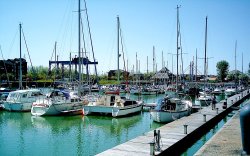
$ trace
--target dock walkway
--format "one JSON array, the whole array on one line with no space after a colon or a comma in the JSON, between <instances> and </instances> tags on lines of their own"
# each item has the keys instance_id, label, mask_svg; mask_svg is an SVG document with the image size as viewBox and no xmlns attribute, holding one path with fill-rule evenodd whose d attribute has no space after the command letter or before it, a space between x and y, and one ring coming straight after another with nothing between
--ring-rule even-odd
<instances>
[{"instance_id":1,"label":"dock walkway","mask_svg":"<svg viewBox=\"0 0 250 156\"><path fill-rule=\"evenodd\" d=\"M237 112L223 127L220 131L215 134L195 155L196 156L200 156L204 155L208 156L223 155L241 155L242 149L241 136L240 121L239 116L239 112Z\"/></svg>"},{"instance_id":2,"label":"dock walkway","mask_svg":"<svg viewBox=\"0 0 250 156\"><path fill-rule=\"evenodd\" d=\"M155 155L164 155L168 154L175 155L179 155L183 153L187 147L191 145L209 129L210 129L220 120L228 113L233 109L230 107L234 107L250 96L249 91L250 90L246 90L242 92L231 97L227 99L227 108L223 110L223 104L225 100L223 100L215 105L217 109L212 110L211 106L206 107L200 110L199 112L191 114L190 116L184 117L173 122L167 124L157 129L160 130L161 137L160 142L160 147L161 147L160 151L155 151ZM150 155L150 144L148 144L154 140L154 130L144 134L117 146L98 154L100 156L109 156L111 155L128 156L134 155L139 156ZM188 125L186 131L184 129L184 125Z\"/></svg>"}]
</instances>

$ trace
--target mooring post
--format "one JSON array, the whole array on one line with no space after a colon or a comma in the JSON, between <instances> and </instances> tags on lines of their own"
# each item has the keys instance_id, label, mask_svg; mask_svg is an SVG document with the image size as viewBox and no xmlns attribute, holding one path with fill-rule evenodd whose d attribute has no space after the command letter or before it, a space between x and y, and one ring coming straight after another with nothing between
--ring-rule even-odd
<instances>
[{"instance_id":1,"label":"mooring post","mask_svg":"<svg viewBox=\"0 0 250 156\"><path fill-rule=\"evenodd\" d=\"M219 114L219 110L218 112L219 108L216 108L216 113Z\"/></svg>"},{"instance_id":2,"label":"mooring post","mask_svg":"<svg viewBox=\"0 0 250 156\"><path fill-rule=\"evenodd\" d=\"M162 150L160 148L160 130L158 130L156 143L157 147L156 151L157 150L158 151Z\"/></svg>"},{"instance_id":3,"label":"mooring post","mask_svg":"<svg viewBox=\"0 0 250 156\"><path fill-rule=\"evenodd\" d=\"M187 134L187 126L189 126L185 124L184 127L184 134Z\"/></svg>"},{"instance_id":4,"label":"mooring post","mask_svg":"<svg viewBox=\"0 0 250 156\"><path fill-rule=\"evenodd\" d=\"M154 156L155 154L155 142L153 141L151 142L150 143L150 156Z\"/></svg>"},{"instance_id":5,"label":"mooring post","mask_svg":"<svg viewBox=\"0 0 250 156\"><path fill-rule=\"evenodd\" d=\"M206 122L206 114L203 114L203 121Z\"/></svg>"}]
</instances>

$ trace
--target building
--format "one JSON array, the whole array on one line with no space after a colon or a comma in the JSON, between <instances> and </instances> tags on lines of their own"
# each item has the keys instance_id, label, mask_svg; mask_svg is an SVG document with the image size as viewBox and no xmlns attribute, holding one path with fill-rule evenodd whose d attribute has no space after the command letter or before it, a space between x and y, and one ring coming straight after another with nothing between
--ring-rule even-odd
<instances>
[{"instance_id":1,"label":"building","mask_svg":"<svg viewBox=\"0 0 250 156\"><path fill-rule=\"evenodd\" d=\"M156 83L154 84L166 84L170 82L171 80L175 80L176 76L169 71L165 66L164 68L163 68L154 75L153 75L151 79Z\"/></svg>"},{"instance_id":2,"label":"building","mask_svg":"<svg viewBox=\"0 0 250 156\"><path fill-rule=\"evenodd\" d=\"M9 74L12 74L14 78L13 80L18 80L19 78L20 63L20 59L18 58L14 58L16 59L0 60L0 75L2 80L6 78L7 81L6 72ZM22 67L22 75L26 75L27 73L27 64L26 60L22 58L22 63L21 61Z\"/></svg>"},{"instance_id":3,"label":"building","mask_svg":"<svg viewBox=\"0 0 250 156\"><path fill-rule=\"evenodd\" d=\"M117 79L117 70L110 70L108 73L108 78L109 80L116 79ZM128 77L129 76L129 72L123 70L119 70L120 74L120 77L124 77L125 79L126 75Z\"/></svg>"}]
</instances>

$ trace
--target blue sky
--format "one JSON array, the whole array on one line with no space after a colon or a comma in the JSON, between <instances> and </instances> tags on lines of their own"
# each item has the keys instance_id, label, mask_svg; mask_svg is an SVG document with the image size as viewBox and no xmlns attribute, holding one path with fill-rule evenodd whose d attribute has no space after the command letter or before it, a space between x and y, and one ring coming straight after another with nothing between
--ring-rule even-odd
<instances>
[{"instance_id":1,"label":"blue sky","mask_svg":"<svg viewBox=\"0 0 250 156\"><path fill-rule=\"evenodd\" d=\"M250 60L250 1L246 0L157 0L86 0L89 17L95 55L99 63L97 67L99 75L108 71L108 70L117 68L117 33L116 18L119 14L123 38L125 58L129 63L129 71L136 64L135 59L136 51L140 62L140 72L146 72L147 68L146 61L149 56L149 71L153 70L152 64L153 50L153 46L155 46L157 69L162 69L162 52L163 50L165 64L171 71L172 67L172 57L167 53L176 53L176 6L181 4L180 13L180 17L182 45L183 52L188 54L183 55L184 59L184 71L195 56L196 49L200 58L204 57L205 29L205 19L208 15L208 31L207 56L210 56L208 74L216 74L216 64L218 61L225 60L229 62L230 70L235 69L234 56L235 42L237 39L237 69L241 70L242 64L242 53L244 72L247 71ZM0 0L0 44L5 59L19 57L19 45L18 28L20 21L23 25L23 29L30 53L33 65L36 66L42 65L47 67L53 51L55 41L57 41L57 51L59 55L59 60L69 60L69 52L76 52L71 55L76 54L78 48L77 44L78 40L77 33L77 16L78 0ZM198 70L204 73L203 64L204 60L198 59ZM89 39L86 39L87 51L91 52ZM23 54L28 60L28 55L24 44L23 45ZM84 32L86 32L86 18L83 17ZM174 58L174 73L176 73L176 58ZM83 1L82 2L82 8L84 8ZM119 66L123 67L122 62ZM83 10L82 14L86 14Z\"/></svg>"}]
</instances>

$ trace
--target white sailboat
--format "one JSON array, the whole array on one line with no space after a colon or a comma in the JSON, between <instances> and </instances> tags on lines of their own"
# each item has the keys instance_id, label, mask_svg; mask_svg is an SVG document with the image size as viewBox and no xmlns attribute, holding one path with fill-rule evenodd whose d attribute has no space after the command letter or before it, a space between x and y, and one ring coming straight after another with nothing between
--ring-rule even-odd
<instances>
[{"instance_id":1,"label":"white sailboat","mask_svg":"<svg viewBox=\"0 0 250 156\"><path fill-rule=\"evenodd\" d=\"M207 58L206 54L207 40L207 18L206 16L206 21L205 36L205 56L204 61L205 59L204 64L204 76L205 74L204 83L204 89L202 93L201 91L197 100L198 103L199 101L198 105L203 106L207 106L211 104L213 100L214 100L212 96L207 93L206 89L207 73Z\"/></svg>"},{"instance_id":2,"label":"white sailboat","mask_svg":"<svg viewBox=\"0 0 250 156\"><path fill-rule=\"evenodd\" d=\"M88 115L92 113L95 113L107 115L111 115L114 117L129 115L130 114L140 112L142 109L142 101L137 101L129 99L124 98L118 95L103 95L103 96L97 99L96 101L90 102L86 105L83 106L83 113L84 115Z\"/></svg>"},{"instance_id":3,"label":"white sailboat","mask_svg":"<svg viewBox=\"0 0 250 156\"><path fill-rule=\"evenodd\" d=\"M30 111L32 106L32 103L38 98L44 97L40 90L36 89L22 90L22 61L21 54L22 56L21 49L22 49L21 45L21 39L22 25L20 24L19 23L20 41L20 58L19 79L19 88L20 90L10 92L6 100L2 105L5 110L12 111L21 111L19 112L26 111Z\"/></svg>"},{"instance_id":4,"label":"white sailboat","mask_svg":"<svg viewBox=\"0 0 250 156\"><path fill-rule=\"evenodd\" d=\"M83 102L77 94L77 92L72 92L74 91L69 92L57 90L54 90L44 98L40 98L35 101L32 106L31 113L33 115L37 116L56 115L74 115L81 114L82 112Z\"/></svg>"},{"instance_id":5,"label":"white sailboat","mask_svg":"<svg viewBox=\"0 0 250 156\"><path fill-rule=\"evenodd\" d=\"M150 115L151 113L152 118L155 122L166 123L173 121L180 118L188 115L191 113L191 109L192 105L191 99L182 99L181 101L180 97L178 97L177 93L173 93L172 95L169 95L164 98L158 100L157 105L155 108L155 109L150 110Z\"/></svg>"},{"instance_id":6,"label":"white sailboat","mask_svg":"<svg viewBox=\"0 0 250 156\"><path fill-rule=\"evenodd\" d=\"M156 122L170 122L177 119L181 118L181 117L189 115L191 112L192 103L191 98L187 99L188 98L181 99L178 95L178 60L179 50L180 48L178 43L179 41L179 17L178 18L179 12L179 7L177 4L177 67L176 86L176 92L173 93L168 95L164 98L159 100L155 109L150 110L150 115L151 113L152 119Z\"/></svg>"}]
</instances>

